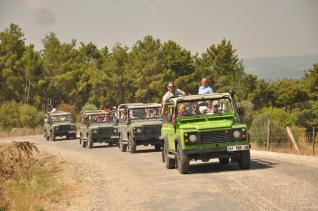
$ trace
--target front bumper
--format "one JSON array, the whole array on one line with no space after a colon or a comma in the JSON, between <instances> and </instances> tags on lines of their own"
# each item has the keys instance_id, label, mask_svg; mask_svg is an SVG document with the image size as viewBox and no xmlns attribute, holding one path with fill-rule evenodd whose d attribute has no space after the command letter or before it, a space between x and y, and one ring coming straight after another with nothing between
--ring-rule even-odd
<instances>
[{"instance_id":1,"label":"front bumper","mask_svg":"<svg viewBox=\"0 0 318 211\"><path fill-rule=\"evenodd\" d=\"M204 149L193 149L183 150L183 153L191 159L202 159L206 158L210 159L213 158L228 157L232 157L237 155L242 151L250 150L250 146L249 144L245 145L236 145L239 146L243 146L241 147L237 147L237 150L232 148L237 146L234 145L226 147L218 148L210 149L212 148Z\"/></svg>"},{"instance_id":2,"label":"front bumper","mask_svg":"<svg viewBox=\"0 0 318 211\"><path fill-rule=\"evenodd\" d=\"M76 131L54 131L54 135L57 136L74 136L76 133Z\"/></svg>"}]
</instances>

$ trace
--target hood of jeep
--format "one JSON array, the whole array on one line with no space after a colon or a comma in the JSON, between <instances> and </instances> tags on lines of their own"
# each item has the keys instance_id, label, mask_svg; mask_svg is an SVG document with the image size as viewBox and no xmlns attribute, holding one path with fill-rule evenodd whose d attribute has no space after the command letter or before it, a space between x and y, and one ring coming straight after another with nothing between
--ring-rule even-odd
<instances>
[{"instance_id":1,"label":"hood of jeep","mask_svg":"<svg viewBox=\"0 0 318 211\"><path fill-rule=\"evenodd\" d=\"M70 125L75 126L75 124L70 122L61 122L57 123L53 123L52 125L53 127L57 126L66 125Z\"/></svg>"},{"instance_id":2,"label":"hood of jeep","mask_svg":"<svg viewBox=\"0 0 318 211\"><path fill-rule=\"evenodd\" d=\"M196 122L186 123L179 126L180 129L189 129L202 130L209 129L226 128L231 128L235 121L227 119L224 119L222 120L204 121L200 122Z\"/></svg>"},{"instance_id":3,"label":"hood of jeep","mask_svg":"<svg viewBox=\"0 0 318 211\"><path fill-rule=\"evenodd\" d=\"M108 123L105 124L101 123L99 124L92 124L88 127L91 129L106 128L113 128L113 125Z\"/></svg>"},{"instance_id":4,"label":"hood of jeep","mask_svg":"<svg viewBox=\"0 0 318 211\"><path fill-rule=\"evenodd\" d=\"M155 126L157 125L161 127L162 123L162 121L151 121L147 120L149 121L141 121L131 122L130 126L132 127L136 127L151 126Z\"/></svg>"}]
</instances>

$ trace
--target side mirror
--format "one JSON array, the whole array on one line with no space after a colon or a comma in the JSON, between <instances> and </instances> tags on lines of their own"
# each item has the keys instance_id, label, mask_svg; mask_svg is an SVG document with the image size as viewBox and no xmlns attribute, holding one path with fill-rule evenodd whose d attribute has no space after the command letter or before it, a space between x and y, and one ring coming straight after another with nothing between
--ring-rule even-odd
<instances>
[{"instance_id":1,"label":"side mirror","mask_svg":"<svg viewBox=\"0 0 318 211\"><path fill-rule=\"evenodd\" d=\"M238 113L240 117L243 117L244 115L244 107L239 107L238 109Z\"/></svg>"}]
</instances>

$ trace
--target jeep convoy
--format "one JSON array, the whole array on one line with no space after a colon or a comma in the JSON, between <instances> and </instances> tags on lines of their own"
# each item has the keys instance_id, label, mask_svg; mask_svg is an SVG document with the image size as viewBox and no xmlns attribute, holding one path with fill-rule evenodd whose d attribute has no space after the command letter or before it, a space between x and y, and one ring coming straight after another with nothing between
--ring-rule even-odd
<instances>
[{"instance_id":1,"label":"jeep convoy","mask_svg":"<svg viewBox=\"0 0 318 211\"><path fill-rule=\"evenodd\" d=\"M44 136L47 141L49 140L54 141L56 140L56 137L61 136L65 136L67 140L68 139L71 138L75 139L76 137L76 130L75 123L74 125L70 112L57 111L55 112L49 112L45 115L44 116L44 127L43 125L44 131Z\"/></svg>"},{"instance_id":2,"label":"jeep convoy","mask_svg":"<svg viewBox=\"0 0 318 211\"><path fill-rule=\"evenodd\" d=\"M137 146L144 145L144 146L151 145L157 150L162 149L162 159L167 169L172 169L176 168L182 175L189 172L191 160L207 162L211 159L218 159L221 165L225 165L231 162L237 162L241 169L250 169L250 148L249 137L246 124L242 123L241 119L244 113L244 109L237 107L233 93L215 93L211 94L178 96L179 97L171 97L163 107L159 104L153 103L136 103L122 104L118 106L117 111L113 110L96 110L86 111L81 113L80 131L80 137L79 141L83 148L93 148L94 143L108 143L109 146L117 145L122 153L128 150L132 153L136 152ZM76 129L69 112L48 112L44 117L44 135L47 140L54 140L58 136L66 136L66 138L76 138Z\"/></svg>"}]
</instances>

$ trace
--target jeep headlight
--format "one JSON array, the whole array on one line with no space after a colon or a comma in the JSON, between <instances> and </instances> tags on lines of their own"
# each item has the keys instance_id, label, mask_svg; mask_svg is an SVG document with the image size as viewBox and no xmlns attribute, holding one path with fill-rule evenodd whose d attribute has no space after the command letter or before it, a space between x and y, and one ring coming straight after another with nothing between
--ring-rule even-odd
<instances>
[{"instance_id":1,"label":"jeep headlight","mask_svg":"<svg viewBox=\"0 0 318 211\"><path fill-rule=\"evenodd\" d=\"M97 131L99 130L96 129L92 130L93 135L94 134L97 134L99 132Z\"/></svg>"},{"instance_id":2,"label":"jeep headlight","mask_svg":"<svg viewBox=\"0 0 318 211\"><path fill-rule=\"evenodd\" d=\"M189 141L194 142L196 142L197 138L198 137L194 134L191 134L189 137Z\"/></svg>"},{"instance_id":3,"label":"jeep headlight","mask_svg":"<svg viewBox=\"0 0 318 211\"><path fill-rule=\"evenodd\" d=\"M113 131L113 133L117 134L118 133L118 129L116 128L114 128Z\"/></svg>"},{"instance_id":4,"label":"jeep headlight","mask_svg":"<svg viewBox=\"0 0 318 211\"><path fill-rule=\"evenodd\" d=\"M56 131L60 130L59 129L58 125L57 127L54 127L55 132Z\"/></svg>"},{"instance_id":5,"label":"jeep headlight","mask_svg":"<svg viewBox=\"0 0 318 211\"><path fill-rule=\"evenodd\" d=\"M238 129L233 131L233 137L236 139L245 139L246 137L246 129L244 128L240 129Z\"/></svg>"},{"instance_id":6,"label":"jeep headlight","mask_svg":"<svg viewBox=\"0 0 318 211\"><path fill-rule=\"evenodd\" d=\"M76 128L74 127L76 126L72 125L69 127L73 130Z\"/></svg>"},{"instance_id":7,"label":"jeep headlight","mask_svg":"<svg viewBox=\"0 0 318 211\"><path fill-rule=\"evenodd\" d=\"M190 134L186 132L185 134L184 132L184 139L186 144L193 144L197 142L198 142L198 138L197 134Z\"/></svg>"},{"instance_id":8,"label":"jeep headlight","mask_svg":"<svg viewBox=\"0 0 318 211\"><path fill-rule=\"evenodd\" d=\"M141 134L142 132L142 128L134 128L134 133L137 134Z\"/></svg>"}]
</instances>

